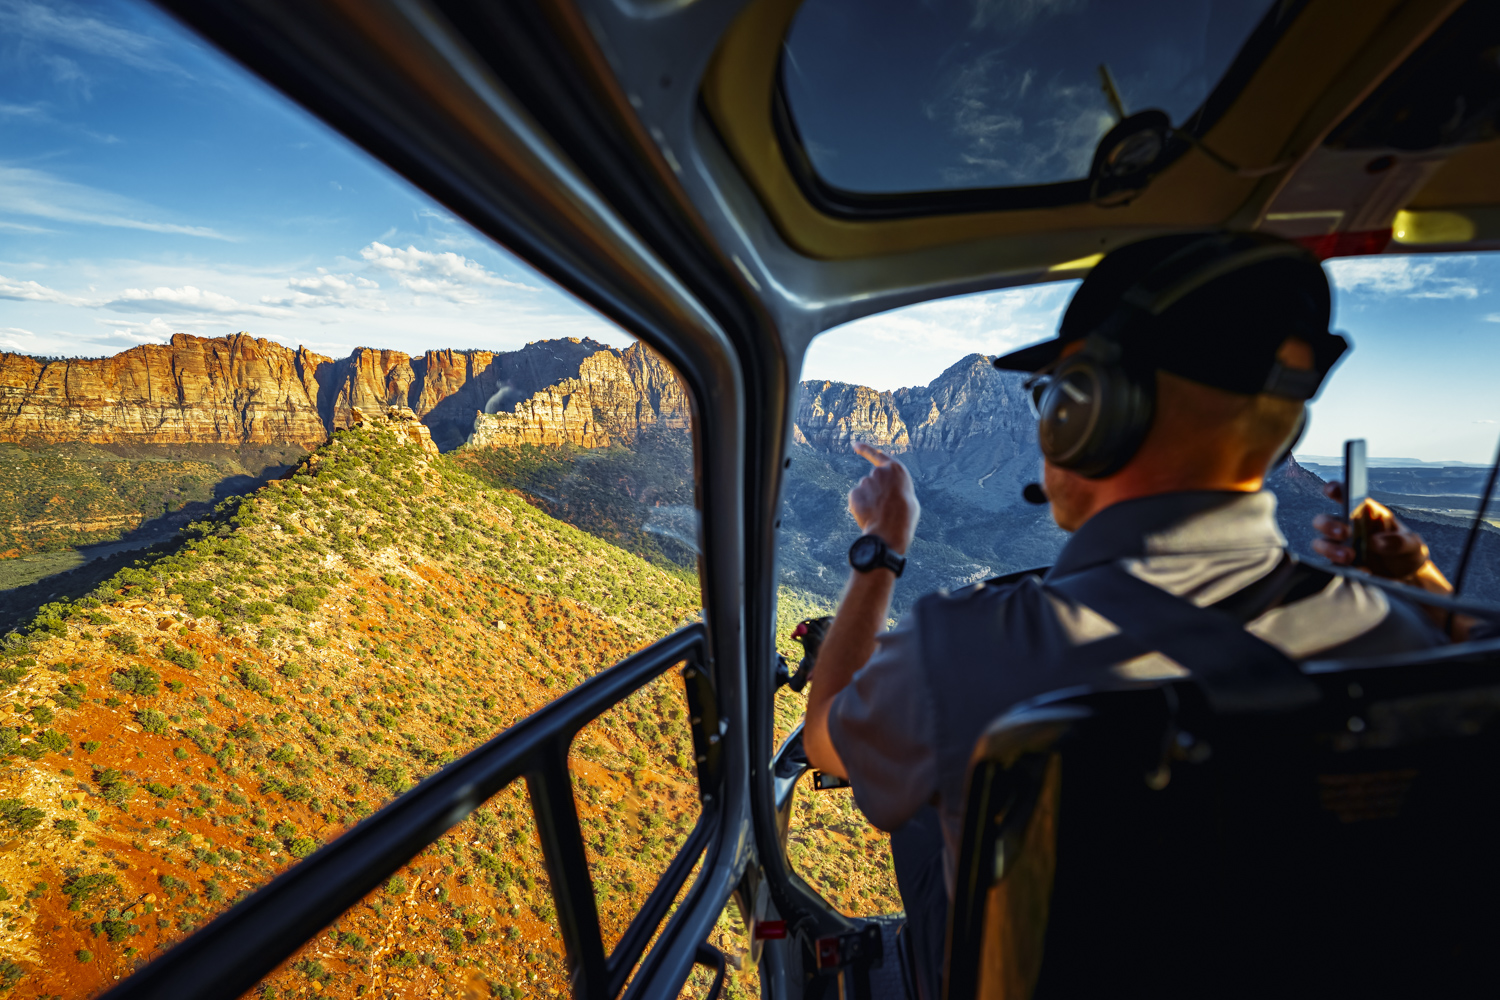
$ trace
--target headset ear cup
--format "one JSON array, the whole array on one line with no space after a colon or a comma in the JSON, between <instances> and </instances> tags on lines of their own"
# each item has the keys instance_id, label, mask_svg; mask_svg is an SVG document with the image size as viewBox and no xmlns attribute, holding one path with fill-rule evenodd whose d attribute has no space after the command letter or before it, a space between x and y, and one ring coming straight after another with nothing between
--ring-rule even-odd
<instances>
[{"instance_id":1,"label":"headset ear cup","mask_svg":"<svg viewBox=\"0 0 1500 1000\"><path fill-rule=\"evenodd\" d=\"M1109 476L1123 468L1138 452L1150 428L1155 410L1154 380L1150 387L1120 366L1112 365L1107 367L1109 388L1099 426L1099 444L1089 465L1076 470L1087 478L1097 479Z\"/></svg>"},{"instance_id":2,"label":"headset ear cup","mask_svg":"<svg viewBox=\"0 0 1500 1000\"><path fill-rule=\"evenodd\" d=\"M1135 454L1148 431L1154 411L1154 393L1118 365L1101 362L1085 352L1066 360L1055 372L1039 406L1039 442L1044 456L1055 466L1073 471L1087 478L1101 478L1121 469Z\"/></svg>"}]
</instances>

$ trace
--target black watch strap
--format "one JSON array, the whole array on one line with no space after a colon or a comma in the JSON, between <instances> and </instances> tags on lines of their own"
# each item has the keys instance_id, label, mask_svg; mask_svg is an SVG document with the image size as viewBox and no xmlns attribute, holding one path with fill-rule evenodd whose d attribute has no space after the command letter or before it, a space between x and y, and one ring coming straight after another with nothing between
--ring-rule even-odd
<instances>
[{"instance_id":1,"label":"black watch strap","mask_svg":"<svg viewBox=\"0 0 1500 1000\"><path fill-rule=\"evenodd\" d=\"M877 535L868 534L860 537L852 544L849 553L849 561L852 568L859 572L868 572L882 568L889 569L899 578L904 570L906 558L891 551L885 541Z\"/></svg>"}]
</instances>

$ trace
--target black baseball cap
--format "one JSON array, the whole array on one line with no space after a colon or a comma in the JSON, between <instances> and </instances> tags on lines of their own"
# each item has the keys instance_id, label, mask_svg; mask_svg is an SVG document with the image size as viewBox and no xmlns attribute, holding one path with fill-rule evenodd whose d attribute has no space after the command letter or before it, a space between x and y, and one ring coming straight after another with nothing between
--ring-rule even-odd
<instances>
[{"instance_id":1,"label":"black baseball cap","mask_svg":"<svg viewBox=\"0 0 1500 1000\"><path fill-rule=\"evenodd\" d=\"M1163 370L1204 384L1244 394L1265 392L1310 399L1349 345L1344 338L1329 331L1332 293L1318 258L1295 243L1261 233L1212 232L1155 237L1121 247L1107 254L1085 278L1067 307L1057 337L995 358L996 368L1034 372L1054 365L1066 345L1094 334L1119 343L1125 363L1146 370ZM1282 369L1275 356L1284 339L1294 336L1308 342L1314 354L1314 371L1298 375Z\"/></svg>"}]
</instances>

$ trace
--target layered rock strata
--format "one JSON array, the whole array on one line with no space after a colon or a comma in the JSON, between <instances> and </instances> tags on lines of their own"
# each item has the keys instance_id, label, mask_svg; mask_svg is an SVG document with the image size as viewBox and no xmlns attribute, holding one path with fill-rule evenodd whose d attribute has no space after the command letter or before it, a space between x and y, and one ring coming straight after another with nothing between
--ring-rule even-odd
<instances>
[{"instance_id":1,"label":"layered rock strata","mask_svg":"<svg viewBox=\"0 0 1500 1000\"><path fill-rule=\"evenodd\" d=\"M472 429L474 412L506 407L570 378L579 378L584 361L609 349L596 341L574 338L537 342L513 352L435 350L417 358L398 351L361 348L341 360L242 333L217 339L175 334L168 344L138 346L111 358L46 360L15 354L0 354L0 441L33 446L74 442L114 445L292 445L310 449L322 443L331 431L352 425L356 409L379 414L391 407L409 408L445 450L461 445ZM654 357L646 377L636 377L643 400L681 394L669 369Z\"/></svg>"},{"instance_id":2,"label":"layered rock strata","mask_svg":"<svg viewBox=\"0 0 1500 1000\"><path fill-rule=\"evenodd\" d=\"M0 354L0 441L27 444L48 444L80 441L101 444L215 444L230 445L292 443L312 449L328 437L319 409L319 371L331 364L331 358L243 334L209 340L179 333L166 345L143 345L105 359L41 361L25 355Z\"/></svg>"},{"instance_id":3,"label":"layered rock strata","mask_svg":"<svg viewBox=\"0 0 1500 1000\"><path fill-rule=\"evenodd\" d=\"M625 350L602 349L582 361L576 377L564 379L515 404L509 412L476 413L469 447L532 445L551 448L566 444L591 448L615 443L630 444L640 433L652 428L687 429L690 422L690 404L675 374L658 355L638 343Z\"/></svg>"}]
</instances>

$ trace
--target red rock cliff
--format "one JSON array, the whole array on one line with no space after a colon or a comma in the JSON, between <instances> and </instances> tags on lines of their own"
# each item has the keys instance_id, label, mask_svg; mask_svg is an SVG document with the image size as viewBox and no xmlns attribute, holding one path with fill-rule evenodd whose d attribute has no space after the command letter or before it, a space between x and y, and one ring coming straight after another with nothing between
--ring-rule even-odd
<instances>
[{"instance_id":1,"label":"red rock cliff","mask_svg":"<svg viewBox=\"0 0 1500 1000\"><path fill-rule=\"evenodd\" d=\"M525 444L554 447L566 444L595 448L614 442L628 444L642 431L652 427L686 429L691 421L689 401L674 371L657 355L639 343L621 351L604 347L580 362L576 377L562 379L515 404L508 412L476 413L469 447L510 446Z\"/></svg>"},{"instance_id":2,"label":"red rock cliff","mask_svg":"<svg viewBox=\"0 0 1500 1000\"><path fill-rule=\"evenodd\" d=\"M381 414L391 407L409 407L445 450L463 444L473 426L476 410L492 410L579 375L585 360L606 349L598 342L575 338L538 342L512 352L433 350L418 359L399 351L363 348L340 360L242 333L218 339L175 334L169 344L139 346L107 359L44 361L24 355L0 354L0 442L40 445L73 442L152 445L211 444L225 446L292 444L311 449L322 443L330 431L355 423L354 410ZM643 393L661 395L660 377L639 377Z\"/></svg>"},{"instance_id":3,"label":"red rock cliff","mask_svg":"<svg viewBox=\"0 0 1500 1000\"><path fill-rule=\"evenodd\" d=\"M167 345L142 345L107 359L42 361L24 355L0 354L0 441L29 444L74 442L180 445L192 443L223 445L291 443L314 448L328 437L318 406L318 372L333 359L241 333L230 337L208 339L177 333Z\"/></svg>"}]
</instances>

